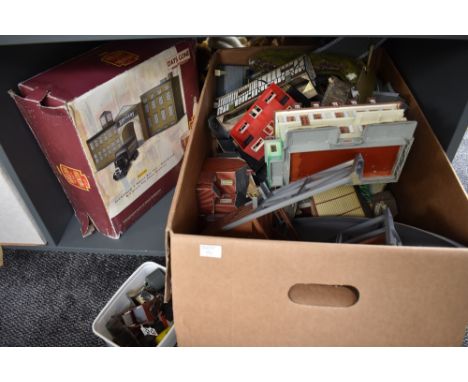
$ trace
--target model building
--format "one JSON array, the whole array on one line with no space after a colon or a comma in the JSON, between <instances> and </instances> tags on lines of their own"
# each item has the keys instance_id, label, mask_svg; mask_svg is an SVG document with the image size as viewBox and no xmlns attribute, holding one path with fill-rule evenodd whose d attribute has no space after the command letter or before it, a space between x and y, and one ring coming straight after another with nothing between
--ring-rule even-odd
<instances>
[{"instance_id":1,"label":"model building","mask_svg":"<svg viewBox=\"0 0 468 382\"><path fill-rule=\"evenodd\" d=\"M296 103L291 97L275 84L271 84L263 93L233 128L230 133L231 136L243 152L258 161L263 160L264 156L264 140L268 137L274 136L275 131L274 124L274 117L276 111L288 109L292 108Z\"/></svg>"},{"instance_id":2,"label":"model building","mask_svg":"<svg viewBox=\"0 0 468 382\"><path fill-rule=\"evenodd\" d=\"M277 112L275 118L276 139L269 140L266 145L268 183L272 187L281 186L354 158L358 153L364 157L363 184L397 182L413 141L413 137L417 122L407 121L404 115L404 110L399 108L399 104L376 104L366 105L290 110Z\"/></svg>"},{"instance_id":3,"label":"model building","mask_svg":"<svg viewBox=\"0 0 468 382\"><path fill-rule=\"evenodd\" d=\"M218 157L214 158L207 158L204 163L197 186L197 193L198 197L200 214L207 216L220 216L236 210L246 202L251 172L246 162L239 158Z\"/></svg>"},{"instance_id":4,"label":"model building","mask_svg":"<svg viewBox=\"0 0 468 382\"><path fill-rule=\"evenodd\" d=\"M217 99L217 108L216 115L220 123L229 131L237 121L270 84L275 84L281 87L290 86L294 86L305 96L309 98L317 94L312 82L316 77L309 56L301 56L269 72L251 80L252 81L236 90L232 91Z\"/></svg>"}]
</instances>

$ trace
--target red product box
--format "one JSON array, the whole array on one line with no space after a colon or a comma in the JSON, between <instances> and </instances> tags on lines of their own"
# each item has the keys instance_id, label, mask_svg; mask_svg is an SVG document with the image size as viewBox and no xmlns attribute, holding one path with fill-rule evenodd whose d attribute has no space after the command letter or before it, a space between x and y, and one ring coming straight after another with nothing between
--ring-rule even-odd
<instances>
[{"instance_id":1,"label":"red product box","mask_svg":"<svg viewBox=\"0 0 468 382\"><path fill-rule=\"evenodd\" d=\"M199 96L195 58L195 42L191 40L174 40L119 41L106 44L18 84L19 94L9 91L31 129L70 201L80 222L82 235L87 236L96 229L108 237L117 238L134 222L175 186L184 152L184 143L189 131L189 123L192 119L194 104Z\"/></svg>"},{"instance_id":2,"label":"red product box","mask_svg":"<svg viewBox=\"0 0 468 382\"><path fill-rule=\"evenodd\" d=\"M264 156L264 138L275 135L274 120L275 111L290 109L297 103L291 96L286 93L276 84L270 84L257 100L231 130L230 134L240 148L248 155L258 161L262 160Z\"/></svg>"}]
</instances>

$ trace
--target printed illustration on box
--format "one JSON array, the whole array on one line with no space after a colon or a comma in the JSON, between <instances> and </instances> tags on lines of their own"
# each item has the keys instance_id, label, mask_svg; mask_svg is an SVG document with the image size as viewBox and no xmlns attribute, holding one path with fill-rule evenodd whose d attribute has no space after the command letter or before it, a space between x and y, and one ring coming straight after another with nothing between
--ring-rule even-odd
<instances>
[{"instance_id":1,"label":"printed illustration on box","mask_svg":"<svg viewBox=\"0 0 468 382\"><path fill-rule=\"evenodd\" d=\"M76 119L78 132L82 140L86 140L89 151L85 150L86 155L90 157L95 165L94 177L105 205L111 217L117 215L153 184L181 161L184 151L180 140L188 130L188 121L184 109L184 102L177 67L170 72L154 69L161 66L161 59L157 56L133 68L133 75L128 72L111 80L97 88L86 97L81 97L70 103ZM114 121L111 116L115 113L117 116Z\"/></svg>"}]
</instances>

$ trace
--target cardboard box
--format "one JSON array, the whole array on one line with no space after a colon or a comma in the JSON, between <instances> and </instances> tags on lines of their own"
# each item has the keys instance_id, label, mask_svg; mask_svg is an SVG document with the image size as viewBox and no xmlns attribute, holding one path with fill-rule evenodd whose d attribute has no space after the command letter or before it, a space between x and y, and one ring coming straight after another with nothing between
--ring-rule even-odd
<instances>
[{"instance_id":1,"label":"cardboard box","mask_svg":"<svg viewBox=\"0 0 468 382\"><path fill-rule=\"evenodd\" d=\"M210 153L210 134L205 122L212 110L215 88L213 69L217 64L245 64L258 49L232 49L219 52L214 58L201 97L199 112L182 167L167 225L167 264L170 268L167 284L171 286L179 346L194 346L282 345L291 346L316 345L324 346L392 345L461 345L468 322L468 249L459 248L402 247L279 241L203 236L199 235L196 186L203 161ZM381 51L376 57L379 75L384 81L388 81L409 102L408 119L418 120L414 143L398 183L391 186L400 208L397 220L446 236L463 244L468 245L468 198L453 169L413 96L387 54Z\"/></svg>"},{"instance_id":2,"label":"cardboard box","mask_svg":"<svg viewBox=\"0 0 468 382\"><path fill-rule=\"evenodd\" d=\"M116 238L175 185L184 151L183 141L188 133L189 123L192 117L194 102L198 96L197 75L195 60L194 41L168 40L149 40L117 42L104 45L18 84L20 95L10 92L34 134L73 207L80 223L83 236L90 234L94 229L111 238Z\"/></svg>"}]
</instances>

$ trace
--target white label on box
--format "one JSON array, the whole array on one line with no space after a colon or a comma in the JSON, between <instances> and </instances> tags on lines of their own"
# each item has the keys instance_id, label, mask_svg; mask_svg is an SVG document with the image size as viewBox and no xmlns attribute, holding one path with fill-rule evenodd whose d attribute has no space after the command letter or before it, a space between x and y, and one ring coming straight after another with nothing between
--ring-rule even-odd
<instances>
[{"instance_id":1,"label":"white label on box","mask_svg":"<svg viewBox=\"0 0 468 382\"><path fill-rule=\"evenodd\" d=\"M222 256L222 247L218 245L200 245L200 256L204 257L221 258Z\"/></svg>"}]
</instances>

